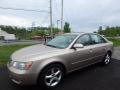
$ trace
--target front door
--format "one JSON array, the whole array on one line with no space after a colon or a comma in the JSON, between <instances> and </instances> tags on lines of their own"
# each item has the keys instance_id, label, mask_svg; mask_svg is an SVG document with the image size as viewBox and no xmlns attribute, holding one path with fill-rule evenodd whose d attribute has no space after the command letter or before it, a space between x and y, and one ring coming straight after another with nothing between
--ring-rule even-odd
<instances>
[{"instance_id":1,"label":"front door","mask_svg":"<svg viewBox=\"0 0 120 90\"><path fill-rule=\"evenodd\" d=\"M93 51L92 52L93 48L91 46L90 39L90 35L89 34L85 34L79 37L79 39L74 43L77 44L82 44L85 46L82 48L75 48L77 49L72 52L74 53L71 53L71 54L70 58L71 56L71 61L72 69L74 69L78 68L83 67L91 63Z\"/></svg>"}]
</instances>

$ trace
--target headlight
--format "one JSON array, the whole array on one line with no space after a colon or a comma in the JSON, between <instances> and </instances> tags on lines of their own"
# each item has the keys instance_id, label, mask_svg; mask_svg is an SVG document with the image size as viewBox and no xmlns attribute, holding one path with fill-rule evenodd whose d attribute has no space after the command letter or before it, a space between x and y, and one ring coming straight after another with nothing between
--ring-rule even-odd
<instances>
[{"instance_id":1,"label":"headlight","mask_svg":"<svg viewBox=\"0 0 120 90\"><path fill-rule=\"evenodd\" d=\"M31 62L23 62L11 61L10 66L17 69L22 70L26 70L30 69L33 63L34 62L29 61Z\"/></svg>"}]
</instances>

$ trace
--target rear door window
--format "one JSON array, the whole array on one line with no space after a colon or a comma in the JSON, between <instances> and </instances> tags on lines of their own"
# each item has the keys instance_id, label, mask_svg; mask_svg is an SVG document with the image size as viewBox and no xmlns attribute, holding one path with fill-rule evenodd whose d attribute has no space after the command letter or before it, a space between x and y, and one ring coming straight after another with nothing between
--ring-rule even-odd
<instances>
[{"instance_id":1,"label":"rear door window","mask_svg":"<svg viewBox=\"0 0 120 90\"><path fill-rule=\"evenodd\" d=\"M106 43L106 40L102 37L98 35L93 35L95 34L91 35L91 44L95 44Z\"/></svg>"}]
</instances>

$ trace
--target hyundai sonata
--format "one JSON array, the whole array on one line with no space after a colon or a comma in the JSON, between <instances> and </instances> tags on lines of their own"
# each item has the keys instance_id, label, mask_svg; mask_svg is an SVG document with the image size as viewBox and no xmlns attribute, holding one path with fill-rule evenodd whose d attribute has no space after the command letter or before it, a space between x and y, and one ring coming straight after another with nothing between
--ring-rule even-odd
<instances>
[{"instance_id":1,"label":"hyundai sonata","mask_svg":"<svg viewBox=\"0 0 120 90\"><path fill-rule=\"evenodd\" d=\"M44 45L40 44L27 47L17 51L12 54L10 62L7 65L7 66L9 70L9 75L12 81L15 83L22 85L29 85L38 84L45 87L50 88L56 87L60 83L63 78L64 75L76 70L80 69L87 66L100 62L101 62L106 65L110 63L113 49L113 43L109 41L105 38L100 35L92 33L68 33L56 37Z\"/></svg>"}]
</instances>

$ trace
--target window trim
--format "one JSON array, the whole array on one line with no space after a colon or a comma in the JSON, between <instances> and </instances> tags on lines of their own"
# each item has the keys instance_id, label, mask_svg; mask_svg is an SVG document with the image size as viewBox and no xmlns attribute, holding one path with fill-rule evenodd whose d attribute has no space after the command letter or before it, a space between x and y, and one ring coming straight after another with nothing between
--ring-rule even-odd
<instances>
[{"instance_id":1,"label":"window trim","mask_svg":"<svg viewBox=\"0 0 120 90\"><path fill-rule=\"evenodd\" d=\"M98 34L90 34L90 38L92 43L92 35L95 35L100 37L106 42L99 43L95 43L90 45L102 44L108 43L107 42L107 40L105 38Z\"/></svg>"},{"instance_id":2,"label":"window trim","mask_svg":"<svg viewBox=\"0 0 120 90\"><path fill-rule=\"evenodd\" d=\"M75 43L76 45L77 40L83 36L86 35L88 35L91 42L90 34L83 34L79 36L76 40L72 46L72 48ZM89 46L93 44L88 44L90 45L83 45L85 46ZM82 43L81 42L81 44L82 44Z\"/></svg>"}]
</instances>

